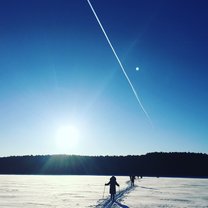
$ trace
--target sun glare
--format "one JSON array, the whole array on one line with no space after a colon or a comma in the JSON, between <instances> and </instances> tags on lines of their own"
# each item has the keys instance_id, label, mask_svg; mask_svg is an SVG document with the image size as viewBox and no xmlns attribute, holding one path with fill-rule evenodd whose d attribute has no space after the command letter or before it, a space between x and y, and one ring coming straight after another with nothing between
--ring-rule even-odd
<instances>
[{"instance_id":1,"label":"sun glare","mask_svg":"<svg viewBox=\"0 0 208 208\"><path fill-rule=\"evenodd\" d=\"M78 143L79 137L79 132L77 127L75 126L69 125L65 125L67 126L62 126L57 129L56 138L56 143L58 148L64 150L70 150L76 147Z\"/></svg>"}]
</instances>

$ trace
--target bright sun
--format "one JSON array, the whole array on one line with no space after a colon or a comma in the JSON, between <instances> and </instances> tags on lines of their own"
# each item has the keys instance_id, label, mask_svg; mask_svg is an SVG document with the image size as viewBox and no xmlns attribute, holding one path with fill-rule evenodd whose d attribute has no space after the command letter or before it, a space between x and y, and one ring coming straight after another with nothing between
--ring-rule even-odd
<instances>
[{"instance_id":1,"label":"bright sun","mask_svg":"<svg viewBox=\"0 0 208 208\"><path fill-rule=\"evenodd\" d=\"M65 125L67 126L62 126L57 129L56 136L56 143L58 148L67 151L65 150L70 150L74 148L78 145L79 136L79 132L77 127L75 126L69 125Z\"/></svg>"}]
</instances>

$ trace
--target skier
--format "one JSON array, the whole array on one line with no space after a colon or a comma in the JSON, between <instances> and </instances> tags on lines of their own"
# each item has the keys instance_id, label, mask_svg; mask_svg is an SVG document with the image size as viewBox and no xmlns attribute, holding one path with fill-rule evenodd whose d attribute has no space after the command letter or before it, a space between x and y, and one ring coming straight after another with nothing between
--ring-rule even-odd
<instances>
[{"instance_id":1,"label":"skier","mask_svg":"<svg viewBox=\"0 0 208 208\"><path fill-rule=\"evenodd\" d=\"M134 181L136 177L133 175L131 176L130 177L131 185L133 188L134 184Z\"/></svg>"},{"instance_id":2,"label":"skier","mask_svg":"<svg viewBox=\"0 0 208 208\"><path fill-rule=\"evenodd\" d=\"M119 185L116 180L116 178L117 177L113 176L111 177L109 182L105 184L105 186L110 185L110 187L109 191L111 195L111 200L114 201L116 192L116 186L120 186Z\"/></svg>"}]
</instances>

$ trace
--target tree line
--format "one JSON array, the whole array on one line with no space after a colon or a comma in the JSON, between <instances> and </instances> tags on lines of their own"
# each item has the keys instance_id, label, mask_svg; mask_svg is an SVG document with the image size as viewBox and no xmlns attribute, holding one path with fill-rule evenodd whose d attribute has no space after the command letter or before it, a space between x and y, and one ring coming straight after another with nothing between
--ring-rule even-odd
<instances>
[{"instance_id":1,"label":"tree line","mask_svg":"<svg viewBox=\"0 0 208 208\"><path fill-rule=\"evenodd\" d=\"M171 153L156 152L143 155L115 156L90 156L68 155L54 155L20 156L0 157L0 174L32 174L77 175L129 175L144 176L167 177L208 177L208 155L200 153Z\"/></svg>"}]
</instances>

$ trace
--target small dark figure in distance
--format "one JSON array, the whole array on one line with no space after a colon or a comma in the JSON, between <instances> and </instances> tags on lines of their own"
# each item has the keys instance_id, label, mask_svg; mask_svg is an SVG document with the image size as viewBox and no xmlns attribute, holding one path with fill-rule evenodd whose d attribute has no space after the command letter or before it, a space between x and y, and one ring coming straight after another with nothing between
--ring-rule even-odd
<instances>
[{"instance_id":1,"label":"small dark figure in distance","mask_svg":"<svg viewBox=\"0 0 208 208\"><path fill-rule=\"evenodd\" d=\"M130 175L131 186L133 187L134 186L134 182L136 177L133 175L131 177Z\"/></svg>"},{"instance_id":2,"label":"small dark figure in distance","mask_svg":"<svg viewBox=\"0 0 208 208\"><path fill-rule=\"evenodd\" d=\"M116 186L120 186L119 185L116 180L116 178L117 177L113 176L111 177L109 182L105 184L105 186L110 185L110 187L109 191L111 195L111 200L114 201L116 192Z\"/></svg>"}]
</instances>

